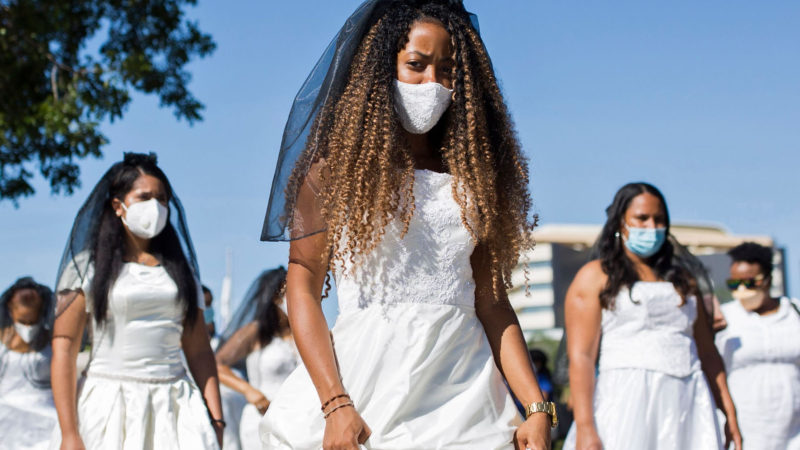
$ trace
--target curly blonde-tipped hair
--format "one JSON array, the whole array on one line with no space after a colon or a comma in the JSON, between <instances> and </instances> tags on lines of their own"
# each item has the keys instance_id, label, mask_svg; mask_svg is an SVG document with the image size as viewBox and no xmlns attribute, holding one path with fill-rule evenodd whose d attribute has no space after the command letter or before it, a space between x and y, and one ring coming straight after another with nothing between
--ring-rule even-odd
<instances>
[{"instance_id":1,"label":"curly blonde-tipped hair","mask_svg":"<svg viewBox=\"0 0 800 450\"><path fill-rule=\"evenodd\" d=\"M462 221L474 239L485 248L496 294L511 287L511 273L521 253L533 247L531 233L536 219L530 215L531 201L527 188L529 177L526 159L523 155L485 47L464 9L436 3L415 7L399 3L382 14L363 38L351 65L348 79L341 93L323 107L315 120L306 147L287 186L287 209L292 210L309 176L317 179L315 191L320 218L328 232L323 257L329 256L334 270L347 260L357 264L359 255L370 253L381 240L387 225L397 219L406 233L414 210L414 162L401 130L394 106L393 82L396 77L396 60L398 52L405 47L411 27L418 21L431 21L441 24L451 35L455 62L453 77L454 99L449 109L430 133L445 166L453 178L453 196L461 208ZM288 227L296 226L290 214Z\"/></svg>"}]
</instances>

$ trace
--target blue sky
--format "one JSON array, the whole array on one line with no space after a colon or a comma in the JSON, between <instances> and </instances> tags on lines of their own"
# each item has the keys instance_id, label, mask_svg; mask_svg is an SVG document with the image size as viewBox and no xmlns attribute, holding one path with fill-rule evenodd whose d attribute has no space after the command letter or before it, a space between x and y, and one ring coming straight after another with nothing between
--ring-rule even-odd
<instances>
[{"instance_id":1,"label":"blue sky","mask_svg":"<svg viewBox=\"0 0 800 450\"><path fill-rule=\"evenodd\" d=\"M466 0L467 8L479 15L482 35L492 57L532 171L531 191L542 223L601 223L614 191L628 181L649 180L664 191L674 221L720 224L736 234L768 234L788 250L791 291L797 296L800 279L800 176L800 3L791 1L558 2L523 0ZM103 126L110 141L103 159L82 162L83 187L73 197L53 196L39 179L37 196L22 200L19 208L0 202L0 288L26 273L51 284L74 215L99 176L126 151L155 151L185 206L205 283L218 293L224 271L225 248L230 246L234 255L234 299L238 299L260 270L286 263L287 245L258 242L282 130L294 95L326 45L360 0L298 0L290 2L202 2L188 12L219 44L215 55L191 64L193 93L206 104L205 120L193 126L178 121L153 98L136 96L123 120ZM325 309L332 313L336 306L329 300Z\"/></svg>"}]
</instances>

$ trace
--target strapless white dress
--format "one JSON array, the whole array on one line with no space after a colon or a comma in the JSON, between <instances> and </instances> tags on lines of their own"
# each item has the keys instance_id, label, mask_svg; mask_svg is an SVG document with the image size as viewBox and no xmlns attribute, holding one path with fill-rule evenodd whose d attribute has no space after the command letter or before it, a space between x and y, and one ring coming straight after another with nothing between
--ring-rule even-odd
<instances>
[{"instance_id":1,"label":"strapless white dress","mask_svg":"<svg viewBox=\"0 0 800 450\"><path fill-rule=\"evenodd\" d=\"M264 394L267 399L271 401L276 395L284 381L299 364L299 356L292 341L275 337L267 345L252 352L246 357L246 364L249 383ZM240 424L240 442L244 450L260 450L262 446L258 431L259 423L262 417L255 406L249 403L243 408Z\"/></svg>"},{"instance_id":2,"label":"strapless white dress","mask_svg":"<svg viewBox=\"0 0 800 450\"><path fill-rule=\"evenodd\" d=\"M722 443L715 412L716 406L700 365L693 334L693 326L697 316L696 297L690 297L680 306L681 298L670 282L636 282L631 291L623 288L615 299L615 309L602 311L602 333L599 355L599 364L594 397L594 419L604 450L720 450ZM573 423L563 447L566 450L576 449L576 427Z\"/></svg>"},{"instance_id":3,"label":"strapless white dress","mask_svg":"<svg viewBox=\"0 0 800 450\"><path fill-rule=\"evenodd\" d=\"M486 449L512 448L512 435L521 419L496 367L485 333L474 309L474 282L469 260L475 245L462 221L460 207L452 197L451 175L416 170L414 189L416 208L407 234L401 239L399 224L390 224L380 244L352 273L340 271L336 281L340 311L332 333L344 387L373 433L364 446L370 449ZM325 422L320 409L320 401L305 366L300 365L284 383L261 422L260 429L264 449L321 449Z\"/></svg>"},{"instance_id":4,"label":"strapless white dress","mask_svg":"<svg viewBox=\"0 0 800 450\"><path fill-rule=\"evenodd\" d=\"M219 448L201 392L185 370L182 360L181 338L183 330L183 311L177 300L178 287L162 266L153 267L127 262L110 290L108 320L104 325L95 327L92 346L93 354L78 399L78 413L79 431L87 450L104 449L215 449ZM87 312L92 315L91 277L87 277L82 287L87 299ZM53 437L52 447L57 448L61 439L60 435ZM200 295L197 300L202 310L203 301Z\"/></svg>"},{"instance_id":5,"label":"strapless white dress","mask_svg":"<svg viewBox=\"0 0 800 450\"><path fill-rule=\"evenodd\" d=\"M23 450L46 449L52 432L57 423L57 417L50 386L50 365L52 352L49 346L38 352L21 353L10 350L0 343L0 450Z\"/></svg>"}]
</instances>

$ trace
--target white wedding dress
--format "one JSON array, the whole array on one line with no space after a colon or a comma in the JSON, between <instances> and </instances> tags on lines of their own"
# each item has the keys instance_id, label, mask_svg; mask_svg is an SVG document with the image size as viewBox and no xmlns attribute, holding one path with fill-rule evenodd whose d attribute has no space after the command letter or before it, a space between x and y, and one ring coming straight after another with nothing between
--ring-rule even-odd
<instances>
[{"instance_id":1,"label":"white wedding dress","mask_svg":"<svg viewBox=\"0 0 800 450\"><path fill-rule=\"evenodd\" d=\"M602 311L602 333L599 354L599 364L594 397L594 420L604 450L718 450L723 447L715 413L716 406L700 365L693 334L693 326L697 316L696 297L688 297L682 307L680 296L670 282L636 282L631 290L621 289L615 300L615 309ZM575 449L577 425L573 424L563 446L565 450Z\"/></svg>"},{"instance_id":2,"label":"white wedding dress","mask_svg":"<svg viewBox=\"0 0 800 450\"><path fill-rule=\"evenodd\" d=\"M407 233L401 240L399 223L391 223L378 247L357 266L355 273L339 270L336 282L340 313L331 332L344 386L372 433L364 447L371 449L512 449L512 435L521 419L496 367L484 330L476 315L474 304L474 284L470 262L475 243L462 223L461 210L452 195L452 176L418 169L415 173L415 210ZM301 364L284 383L261 422L260 429L264 449L321 449L325 423L320 408L320 400L305 367Z\"/></svg>"},{"instance_id":3,"label":"white wedding dress","mask_svg":"<svg viewBox=\"0 0 800 450\"><path fill-rule=\"evenodd\" d=\"M43 351L22 353L10 350L0 343L0 450L23 450L46 449L52 432L57 423L57 417L50 386L50 364L52 353L49 345Z\"/></svg>"},{"instance_id":4,"label":"white wedding dress","mask_svg":"<svg viewBox=\"0 0 800 450\"><path fill-rule=\"evenodd\" d=\"M125 263L109 294L108 319L104 325L95 327L92 345L93 353L78 399L78 413L79 431L87 450L102 449L183 449L187 450L219 448L201 392L188 375L182 361L181 339L183 331L183 309L177 301L178 287L162 266L153 267L134 263ZM87 312L92 316L91 275L83 283L82 289L86 296ZM56 435L50 448L58 448L61 435ZM197 300L202 312L203 300L200 295Z\"/></svg>"},{"instance_id":5,"label":"white wedding dress","mask_svg":"<svg viewBox=\"0 0 800 450\"><path fill-rule=\"evenodd\" d=\"M266 346L257 349L250 353L245 360L246 364L249 383L265 395L270 402L275 396L285 380L298 365L299 357L292 341L275 336ZM262 446L258 431L259 423L262 417L254 405L248 403L243 409L239 428L241 445L244 450L260 450Z\"/></svg>"}]
</instances>

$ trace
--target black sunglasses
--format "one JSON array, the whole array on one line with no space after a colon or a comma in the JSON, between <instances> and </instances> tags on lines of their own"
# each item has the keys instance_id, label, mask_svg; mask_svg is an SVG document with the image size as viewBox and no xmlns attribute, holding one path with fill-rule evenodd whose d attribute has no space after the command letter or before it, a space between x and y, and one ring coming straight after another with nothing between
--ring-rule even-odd
<instances>
[{"instance_id":1,"label":"black sunglasses","mask_svg":"<svg viewBox=\"0 0 800 450\"><path fill-rule=\"evenodd\" d=\"M728 289L733 290L737 290L740 285L744 285L746 288L751 289L759 284L764 278L763 274L752 278L743 278L739 279L735 278L730 278L726 280L726 284Z\"/></svg>"}]
</instances>

